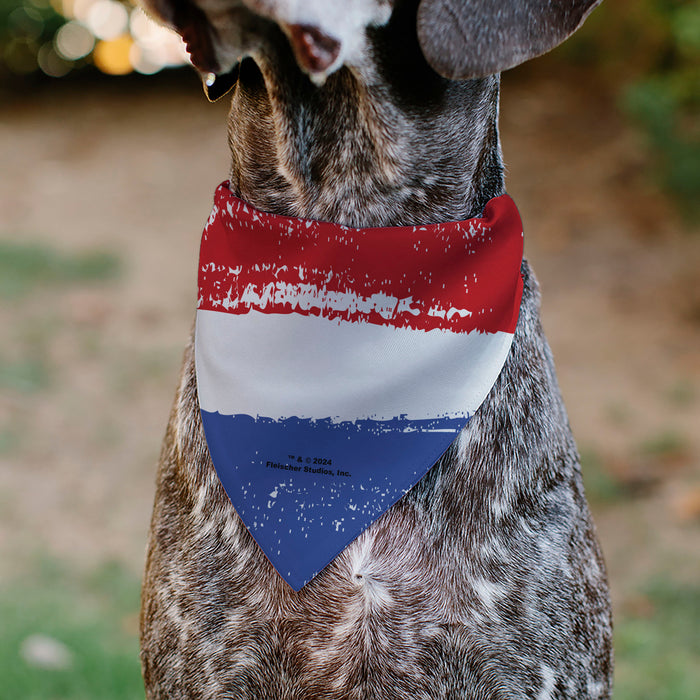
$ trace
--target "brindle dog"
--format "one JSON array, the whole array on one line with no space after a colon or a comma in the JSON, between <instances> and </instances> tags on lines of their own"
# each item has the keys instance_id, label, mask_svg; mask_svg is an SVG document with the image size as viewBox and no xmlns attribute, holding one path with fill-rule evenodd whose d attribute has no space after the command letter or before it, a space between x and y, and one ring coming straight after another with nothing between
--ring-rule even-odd
<instances>
[{"instance_id":1,"label":"brindle dog","mask_svg":"<svg viewBox=\"0 0 700 700\"><path fill-rule=\"evenodd\" d=\"M610 606L604 565L583 489L578 458L540 321L538 286L528 264L523 262L524 291L517 330L507 362L492 391L456 441L425 478L299 592L294 592L272 568L234 511L212 467L200 421L192 345L188 349L161 456L143 592L141 631L143 671L148 698L373 699L589 699L610 697L612 663ZM597 0L273 0L145 0L151 12L181 33L214 98L234 85L229 125L231 191L259 209L277 214L332 221L355 227L423 224L476 217L489 199L505 192L497 121L500 71L546 51L573 33Z\"/></svg>"}]
</instances>

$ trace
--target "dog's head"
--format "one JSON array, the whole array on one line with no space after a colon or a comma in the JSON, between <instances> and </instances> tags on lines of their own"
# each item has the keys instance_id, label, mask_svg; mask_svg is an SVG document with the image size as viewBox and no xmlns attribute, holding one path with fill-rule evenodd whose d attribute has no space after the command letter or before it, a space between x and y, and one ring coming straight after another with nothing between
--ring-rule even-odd
<instances>
[{"instance_id":1,"label":"dog's head","mask_svg":"<svg viewBox=\"0 0 700 700\"><path fill-rule=\"evenodd\" d=\"M147 10L180 33L186 42L193 63L202 73L220 76L231 72L245 55L258 57L268 52L275 41L289 41L301 69L318 82L343 65L357 66L367 59L367 28L387 23L397 6L414 11L419 47L430 66L443 77L459 80L481 77L507 69L550 50L572 34L601 0L142 0Z\"/></svg>"}]
</instances>

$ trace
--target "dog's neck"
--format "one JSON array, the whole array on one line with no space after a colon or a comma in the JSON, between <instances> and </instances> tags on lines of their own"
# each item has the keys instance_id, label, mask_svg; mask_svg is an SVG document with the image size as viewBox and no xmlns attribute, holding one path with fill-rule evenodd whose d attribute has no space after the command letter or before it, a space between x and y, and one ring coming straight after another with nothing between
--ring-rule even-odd
<instances>
[{"instance_id":1,"label":"dog's neck","mask_svg":"<svg viewBox=\"0 0 700 700\"><path fill-rule=\"evenodd\" d=\"M235 194L260 209L275 214L325 220L356 227L423 224L470 218L479 214L488 200L504 192L503 170L497 124L499 85L498 76L472 81L446 81L433 72L422 58L416 40L406 41L407 25L400 16L385 27L371 31L368 62L360 68L344 68L329 76L323 85L316 86L299 70L283 35L261 61L244 60L233 98L229 122L229 142L232 150L231 187Z\"/></svg>"}]
</instances>

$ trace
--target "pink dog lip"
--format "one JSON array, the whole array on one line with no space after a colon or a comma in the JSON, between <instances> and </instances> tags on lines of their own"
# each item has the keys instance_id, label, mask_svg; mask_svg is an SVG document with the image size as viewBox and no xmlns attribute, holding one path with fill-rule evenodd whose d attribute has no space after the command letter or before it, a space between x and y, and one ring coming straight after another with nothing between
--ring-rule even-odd
<instances>
[{"instance_id":1,"label":"pink dog lip","mask_svg":"<svg viewBox=\"0 0 700 700\"><path fill-rule=\"evenodd\" d=\"M323 73L334 63L340 52L341 45L339 41L323 33L316 27L309 25L297 24L288 26L291 42L297 59L303 68L312 73Z\"/></svg>"}]
</instances>

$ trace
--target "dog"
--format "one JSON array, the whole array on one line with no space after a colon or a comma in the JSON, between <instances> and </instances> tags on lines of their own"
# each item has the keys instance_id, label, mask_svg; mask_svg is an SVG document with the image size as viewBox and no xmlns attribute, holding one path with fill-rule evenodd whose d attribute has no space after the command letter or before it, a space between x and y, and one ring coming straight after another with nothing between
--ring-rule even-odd
<instances>
[{"instance_id":1,"label":"dog","mask_svg":"<svg viewBox=\"0 0 700 700\"><path fill-rule=\"evenodd\" d=\"M522 261L523 296L513 342L502 372L480 408L428 474L297 593L275 571L238 517L213 468L202 428L192 343L188 347L161 454L142 596L141 655L147 698L379 699L600 699L610 697L612 669L611 611L604 563L583 490L578 457L539 316L539 290L530 266ZM230 189L237 197L264 212L360 227L419 225L477 217L489 200L506 192L498 128L499 73L554 47L575 31L599 0L152 0L145 0L146 10L181 34L213 100L234 88L228 127L231 154Z\"/></svg>"}]
</instances>

